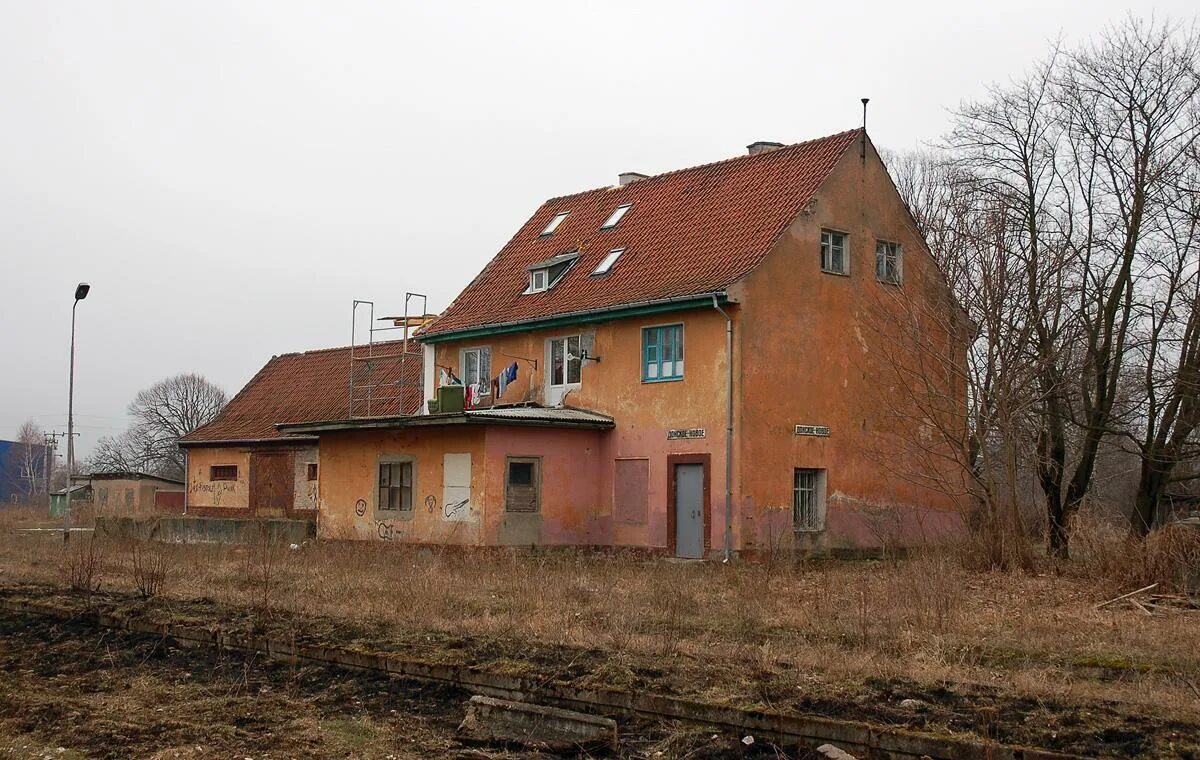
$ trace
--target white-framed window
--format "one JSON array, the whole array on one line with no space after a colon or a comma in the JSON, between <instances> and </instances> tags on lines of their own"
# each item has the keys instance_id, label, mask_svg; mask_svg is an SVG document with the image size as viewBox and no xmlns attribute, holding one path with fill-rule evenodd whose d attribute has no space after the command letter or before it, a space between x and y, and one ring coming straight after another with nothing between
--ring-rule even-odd
<instances>
[{"instance_id":1,"label":"white-framed window","mask_svg":"<svg viewBox=\"0 0 1200 760\"><path fill-rule=\"evenodd\" d=\"M611 270L613 266L624 252L625 248L616 248L611 250L592 272L593 276L605 275Z\"/></svg>"},{"instance_id":2,"label":"white-framed window","mask_svg":"<svg viewBox=\"0 0 1200 760\"><path fill-rule=\"evenodd\" d=\"M826 471L822 469L802 468L795 468L793 483L793 526L795 531L800 532L820 531L824 529L825 505L825 491Z\"/></svg>"},{"instance_id":3,"label":"white-framed window","mask_svg":"<svg viewBox=\"0 0 1200 760\"><path fill-rule=\"evenodd\" d=\"M580 384L582 363L580 349L580 335L573 335L549 339L549 365L548 379L551 387L562 387Z\"/></svg>"},{"instance_id":4,"label":"white-framed window","mask_svg":"<svg viewBox=\"0 0 1200 760\"><path fill-rule=\"evenodd\" d=\"M834 230L822 229L820 235L821 269L826 272L840 274L848 274L848 234Z\"/></svg>"},{"instance_id":5,"label":"white-framed window","mask_svg":"<svg viewBox=\"0 0 1200 760\"><path fill-rule=\"evenodd\" d=\"M559 283L573 267L580 257L579 251L572 251L555 256L548 260L540 262L529 267L529 285L524 293L528 294L549 290Z\"/></svg>"},{"instance_id":6,"label":"white-framed window","mask_svg":"<svg viewBox=\"0 0 1200 760\"><path fill-rule=\"evenodd\" d=\"M490 361L490 347L484 346L461 350L460 355L460 366L462 370L462 380L465 385L476 385L480 390L481 395L487 395L490 391L491 368Z\"/></svg>"},{"instance_id":7,"label":"white-framed window","mask_svg":"<svg viewBox=\"0 0 1200 760\"><path fill-rule=\"evenodd\" d=\"M550 221L540 234L539 236L548 236L552 234L569 215L570 212L563 211L556 214Z\"/></svg>"},{"instance_id":8,"label":"white-framed window","mask_svg":"<svg viewBox=\"0 0 1200 760\"><path fill-rule=\"evenodd\" d=\"M628 202L617 207L607 219L601 227L602 230L614 228L621 220L625 214L629 211L633 204Z\"/></svg>"},{"instance_id":9,"label":"white-framed window","mask_svg":"<svg viewBox=\"0 0 1200 760\"><path fill-rule=\"evenodd\" d=\"M901 283L903 267L902 254L902 248L898 243L879 240L876 246L876 277L881 282L897 285Z\"/></svg>"}]
</instances>

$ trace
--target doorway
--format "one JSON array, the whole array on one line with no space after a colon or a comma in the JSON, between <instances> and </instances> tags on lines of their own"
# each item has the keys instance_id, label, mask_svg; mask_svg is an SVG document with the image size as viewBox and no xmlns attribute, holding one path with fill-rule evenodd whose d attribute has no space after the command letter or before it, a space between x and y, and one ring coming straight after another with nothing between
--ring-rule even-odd
<instances>
[{"instance_id":1,"label":"doorway","mask_svg":"<svg viewBox=\"0 0 1200 760\"><path fill-rule=\"evenodd\" d=\"M709 472L707 455L680 455L668 457L669 482L668 539L676 557L698 559L703 558L708 545L707 516L709 497Z\"/></svg>"},{"instance_id":2,"label":"doorway","mask_svg":"<svg viewBox=\"0 0 1200 760\"><path fill-rule=\"evenodd\" d=\"M294 484L293 457L292 452L255 452L250 454L249 495L249 506L256 517L283 517L293 508L294 494Z\"/></svg>"}]
</instances>

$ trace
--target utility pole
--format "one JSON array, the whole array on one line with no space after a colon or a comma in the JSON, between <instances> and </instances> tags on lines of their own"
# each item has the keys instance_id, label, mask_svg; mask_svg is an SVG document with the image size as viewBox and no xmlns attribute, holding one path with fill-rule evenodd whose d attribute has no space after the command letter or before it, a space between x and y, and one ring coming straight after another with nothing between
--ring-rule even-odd
<instances>
[{"instance_id":1,"label":"utility pole","mask_svg":"<svg viewBox=\"0 0 1200 760\"><path fill-rule=\"evenodd\" d=\"M52 482L53 470L56 460L57 439L65 436L65 433L55 431L51 431L44 434L45 444L44 450L45 458L44 472L45 484L45 495L47 502L47 507L49 507L52 488Z\"/></svg>"}]
</instances>

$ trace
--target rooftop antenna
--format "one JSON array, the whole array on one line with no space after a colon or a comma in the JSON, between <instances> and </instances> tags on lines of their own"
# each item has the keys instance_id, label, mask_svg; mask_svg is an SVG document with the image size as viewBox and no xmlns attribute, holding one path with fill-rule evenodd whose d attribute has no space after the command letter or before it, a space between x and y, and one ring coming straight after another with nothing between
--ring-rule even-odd
<instances>
[{"instance_id":1,"label":"rooftop antenna","mask_svg":"<svg viewBox=\"0 0 1200 760\"><path fill-rule=\"evenodd\" d=\"M866 154L866 128L867 108L870 98L861 98L862 108L863 106L862 127L861 150L860 156L861 160L865 162Z\"/></svg>"}]
</instances>

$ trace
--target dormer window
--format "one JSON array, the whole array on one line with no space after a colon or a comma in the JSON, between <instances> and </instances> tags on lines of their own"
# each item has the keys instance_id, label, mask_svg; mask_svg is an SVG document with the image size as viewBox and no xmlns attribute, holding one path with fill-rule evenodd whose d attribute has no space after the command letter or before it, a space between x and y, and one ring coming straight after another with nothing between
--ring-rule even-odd
<instances>
[{"instance_id":1,"label":"dormer window","mask_svg":"<svg viewBox=\"0 0 1200 760\"><path fill-rule=\"evenodd\" d=\"M540 234L539 237L549 236L555 231L568 216L570 212L559 212L551 220Z\"/></svg>"},{"instance_id":2,"label":"dormer window","mask_svg":"<svg viewBox=\"0 0 1200 760\"><path fill-rule=\"evenodd\" d=\"M529 274L529 285L524 294L540 292L553 288L565 275L578 259L580 255L578 251L572 251L554 257L548 260L536 263L528 268Z\"/></svg>"},{"instance_id":3,"label":"dormer window","mask_svg":"<svg viewBox=\"0 0 1200 760\"><path fill-rule=\"evenodd\" d=\"M614 228L621 220L625 214L629 211L633 204L629 203L618 206L604 223L601 228L603 230Z\"/></svg>"}]
</instances>

